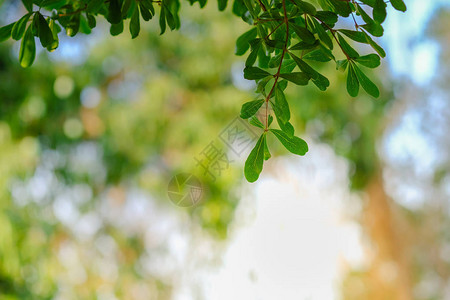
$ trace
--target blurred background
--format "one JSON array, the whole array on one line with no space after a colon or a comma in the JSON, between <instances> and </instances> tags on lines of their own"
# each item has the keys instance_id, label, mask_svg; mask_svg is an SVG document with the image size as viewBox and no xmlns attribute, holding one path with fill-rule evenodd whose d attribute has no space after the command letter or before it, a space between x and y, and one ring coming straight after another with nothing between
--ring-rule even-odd
<instances>
[{"instance_id":1,"label":"blurred background","mask_svg":"<svg viewBox=\"0 0 450 300\"><path fill-rule=\"evenodd\" d=\"M330 65L323 68L332 85L325 94L312 87L287 89L297 134L306 140L311 148L305 157L291 155L269 139L273 158L265 164L261 178L251 185L243 177L244 154L233 154L223 137L236 122L241 104L254 98L252 83L243 79L244 58L233 55L235 40L248 26L229 12L218 13L214 0L202 10L182 3L182 29L159 36L158 22L145 23L139 37L132 41L128 32L112 38L106 23L100 22L90 35L60 36L60 47L50 55L39 47L35 65L23 70L17 61L19 44L11 41L0 43L0 299L377 299L450 299L450 72L450 2L409 0L407 14L389 11L381 44L387 49L387 58L372 76L381 89L381 98L375 100L363 93L353 99L345 91L345 76ZM179 173L194 174L201 183L201 203L189 208L177 207L168 197L169 180ZM16 20L24 10L20 1L0 1L0 26ZM212 148L230 157L212 174L205 171L199 161Z\"/></svg>"}]
</instances>

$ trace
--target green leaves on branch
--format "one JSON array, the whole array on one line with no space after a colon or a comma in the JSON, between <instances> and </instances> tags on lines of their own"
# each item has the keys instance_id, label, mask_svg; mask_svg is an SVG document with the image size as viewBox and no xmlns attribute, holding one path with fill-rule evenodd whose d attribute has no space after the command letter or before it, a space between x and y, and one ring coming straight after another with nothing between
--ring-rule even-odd
<instances>
[{"instance_id":1,"label":"green leaves on branch","mask_svg":"<svg viewBox=\"0 0 450 300\"><path fill-rule=\"evenodd\" d=\"M241 56L247 53L245 61L244 79L256 81L257 99L243 104L241 110L241 118L247 119L249 123L263 131L245 164L245 176L250 182L256 181L262 171L263 161L271 157L267 142L267 135L274 135L283 146L292 153L303 155L309 150L306 143L294 135L294 127L290 122L292 113L289 107L289 101L284 92L289 84L305 86L311 82L323 92L330 86L329 80L322 74L321 63L333 61L336 65L336 69L347 72L347 92L353 97L358 96L360 87L373 97L379 97L380 91L364 72L369 68L376 68L386 53L373 37L381 37L384 32L382 24L387 16L387 5L392 5L396 10L406 11L404 0L363 0L359 1L335 0L281 0L277 1L257 0L233 0L232 11L251 27L237 38L235 49L236 55ZM69 37L80 33L89 34L96 25L98 16L104 18L111 24L110 34L114 36L122 33L127 27L133 40L138 37L142 28L141 20L158 22L161 35L169 28L173 30L180 28L179 10L180 0L21 0L27 11L25 15L16 21L0 28L0 42L11 38L21 42L19 57L20 64L24 67L30 66L34 61L36 52L35 37L39 38L40 44L50 52L59 46L58 33L64 29ZM355 24L354 30L337 28L339 18L347 18ZM374 53L360 53L359 43L370 45ZM217 0L218 10L225 10L228 0ZM188 0L191 5L198 2L202 9L208 0ZM279 129L271 128L274 117ZM257 117L258 111L263 111L263 117ZM294 101L309 101L300 97Z\"/></svg>"}]
</instances>

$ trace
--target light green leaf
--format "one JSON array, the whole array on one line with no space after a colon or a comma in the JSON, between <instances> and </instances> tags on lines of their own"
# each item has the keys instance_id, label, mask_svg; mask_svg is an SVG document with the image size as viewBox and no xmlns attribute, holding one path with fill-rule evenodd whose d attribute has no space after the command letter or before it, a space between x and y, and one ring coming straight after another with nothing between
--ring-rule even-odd
<instances>
[{"instance_id":1,"label":"light green leaf","mask_svg":"<svg viewBox=\"0 0 450 300\"><path fill-rule=\"evenodd\" d=\"M30 19L31 13L29 13L25 15L16 22L12 28L11 35L11 37L15 40L20 40L23 36L25 32L28 20Z\"/></svg>"},{"instance_id":2,"label":"light green leaf","mask_svg":"<svg viewBox=\"0 0 450 300\"><path fill-rule=\"evenodd\" d=\"M271 158L271 154L268 147L267 143L267 139L265 137L264 142L264 160L267 160Z\"/></svg>"},{"instance_id":3,"label":"light green leaf","mask_svg":"<svg viewBox=\"0 0 450 300\"><path fill-rule=\"evenodd\" d=\"M280 130L274 129L270 129L270 133L271 131L283 145L287 150L294 154L301 155L305 155L308 151L308 146L306 142L302 139L296 136L290 137L284 132Z\"/></svg>"},{"instance_id":4,"label":"light green leaf","mask_svg":"<svg viewBox=\"0 0 450 300\"><path fill-rule=\"evenodd\" d=\"M264 129L264 125L256 116L252 116L249 120L249 123L254 126L258 127L262 129Z\"/></svg>"},{"instance_id":5,"label":"light green leaf","mask_svg":"<svg viewBox=\"0 0 450 300\"><path fill-rule=\"evenodd\" d=\"M19 53L19 61L22 67L26 68L27 67L31 66L35 58L36 50L35 45L35 41L34 36L32 32L32 25L30 25L26 31L21 43L21 45Z\"/></svg>"},{"instance_id":6,"label":"light green leaf","mask_svg":"<svg viewBox=\"0 0 450 300\"><path fill-rule=\"evenodd\" d=\"M255 146L250 153L245 163L244 170L244 174L248 182L254 182L258 179L261 172L262 172L264 159L264 146L266 138L266 133L264 132L260 137L257 142Z\"/></svg>"}]
</instances>

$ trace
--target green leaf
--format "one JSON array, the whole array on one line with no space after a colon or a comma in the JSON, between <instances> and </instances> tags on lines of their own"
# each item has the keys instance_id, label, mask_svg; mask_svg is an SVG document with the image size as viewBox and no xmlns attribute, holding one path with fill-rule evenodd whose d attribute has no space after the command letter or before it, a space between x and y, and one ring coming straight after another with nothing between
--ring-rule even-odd
<instances>
[{"instance_id":1,"label":"green leaf","mask_svg":"<svg viewBox=\"0 0 450 300\"><path fill-rule=\"evenodd\" d=\"M291 72L293 73L288 73L280 74L280 78L281 77L298 85L307 85L310 78L308 75L302 72Z\"/></svg>"},{"instance_id":2,"label":"green leaf","mask_svg":"<svg viewBox=\"0 0 450 300\"><path fill-rule=\"evenodd\" d=\"M93 13L94 14L98 12L102 6L105 0L90 0L89 2L88 0L87 9L86 7L87 12Z\"/></svg>"},{"instance_id":3,"label":"green leaf","mask_svg":"<svg viewBox=\"0 0 450 300\"><path fill-rule=\"evenodd\" d=\"M152 19L152 15L149 9L145 7L142 3L143 2L139 2L139 6L140 12L144 21L150 21L148 20Z\"/></svg>"},{"instance_id":4,"label":"green leaf","mask_svg":"<svg viewBox=\"0 0 450 300\"><path fill-rule=\"evenodd\" d=\"M66 31L66 34L71 37L75 36L78 32L80 27L80 14L76 14L72 16L71 16L69 20L69 21L65 27Z\"/></svg>"},{"instance_id":5,"label":"green leaf","mask_svg":"<svg viewBox=\"0 0 450 300\"><path fill-rule=\"evenodd\" d=\"M264 125L263 124L256 116L252 116L249 120L249 123L254 126L258 127L262 129L264 129Z\"/></svg>"},{"instance_id":6,"label":"green leaf","mask_svg":"<svg viewBox=\"0 0 450 300\"><path fill-rule=\"evenodd\" d=\"M257 67L248 67L244 68L244 78L250 80L254 80L261 79L268 76L272 76L271 74Z\"/></svg>"},{"instance_id":7,"label":"green leaf","mask_svg":"<svg viewBox=\"0 0 450 300\"><path fill-rule=\"evenodd\" d=\"M309 44L302 41L296 44L289 48L289 50L307 50L315 48L318 44L319 46L319 42L317 39L313 44Z\"/></svg>"},{"instance_id":8,"label":"green leaf","mask_svg":"<svg viewBox=\"0 0 450 300\"><path fill-rule=\"evenodd\" d=\"M310 66L308 64L298 57L292 54L290 54L290 55L296 63L300 70L307 74L307 75L311 77L311 79L318 79L319 75L319 73Z\"/></svg>"},{"instance_id":9,"label":"green leaf","mask_svg":"<svg viewBox=\"0 0 450 300\"><path fill-rule=\"evenodd\" d=\"M270 129L270 132L272 132L287 150L294 154L301 155L305 155L308 151L308 146L306 142L302 139L298 137L294 136L290 137L284 132L280 130L274 129Z\"/></svg>"},{"instance_id":10,"label":"green leaf","mask_svg":"<svg viewBox=\"0 0 450 300\"><path fill-rule=\"evenodd\" d=\"M373 17L375 21L379 24L381 24L385 19L387 14L386 9L386 2L385 4L384 0L376 0L375 3L375 5L373 9Z\"/></svg>"},{"instance_id":11,"label":"green leaf","mask_svg":"<svg viewBox=\"0 0 450 300\"><path fill-rule=\"evenodd\" d=\"M8 25L4 26L0 28L0 42L2 42L10 38L11 36L12 29L15 24L15 22Z\"/></svg>"},{"instance_id":12,"label":"green leaf","mask_svg":"<svg viewBox=\"0 0 450 300\"><path fill-rule=\"evenodd\" d=\"M264 160L267 160L271 158L271 155L267 144L267 140L265 137L264 142Z\"/></svg>"},{"instance_id":13,"label":"green leaf","mask_svg":"<svg viewBox=\"0 0 450 300\"><path fill-rule=\"evenodd\" d=\"M336 70L345 71L348 65L348 60L346 59L342 59L344 60L340 60L336 61Z\"/></svg>"},{"instance_id":14,"label":"green leaf","mask_svg":"<svg viewBox=\"0 0 450 300\"><path fill-rule=\"evenodd\" d=\"M250 42L251 46L251 51L249 55L246 60L245 65L247 67L251 67L256 61L258 54L258 52L261 48L262 44L262 40L260 39L256 39Z\"/></svg>"},{"instance_id":15,"label":"green leaf","mask_svg":"<svg viewBox=\"0 0 450 300\"><path fill-rule=\"evenodd\" d=\"M250 153L245 163L244 169L244 173L246 178L248 182L254 182L258 179L261 172L262 172L264 159L264 145L266 142L266 135L267 134L263 133L258 140L255 146Z\"/></svg>"},{"instance_id":16,"label":"green leaf","mask_svg":"<svg viewBox=\"0 0 450 300\"><path fill-rule=\"evenodd\" d=\"M337 33L339 42L344 52L351 58L355 58L359 57L359 55L357 51L351 47L343 37L339 34L338 35Z\"/></svg>"},{"instance_id":17,"label":"green leaf","mask_svg":"<svg viewBox=\"0 0 450 300\"><path fill-rule=\"evenodd\" d=\"M129 29L133 40L135 38L139 35L140 30L140 26L139 9L137 5L136 4L130 20Z\"/></svg>"},{"instance_id":18,"label":"green leaf","mask_svg":"<svg viewBox=\"0 0 450 300\"><path fill-rule=\"evenodd\" d=\"M317 49L307 53L303 56L303 59L305 59L322 62L327 62L334 58L331 58L324 50L324 48L320 48L322 49Z\"/></svg>"},{"instance_id":19,"label":"green leaf","mask_svg":"<svg viewBox=\"0 0 450 300\"><path fill-rule=\"evenodd\" d=\"M33 10L33 1L31 0L22 0L22 2L27 10L27 11L31 13Z\"/></svg>"},{"instance_id":20,"label":"green leaf","mask_svg":"<svg viewBox=\"0 0 450 300\"><path fill-rule=\"evenodd\" d=\"M272 115L269 115L268 118L268 126L270 126L273 121L273 119Z\"/></svg>"},{"instance_id":21,"label":"green leaf","mask_svg":"<svg viewBox=\"0 0 450 300\"><path fill-rule=\"evenodd\" d=\"M265 101L262 99L258 100L256 100L244 103L241 108L241 110L240 117L243 119L247 119L254 115L258 111Z\"/></svg>"},{"instance_id":22,"label":"green leaf","mask_svg":"<svg viewBox=\"0 0 450 300\"><path fill-rule=\"evenodd\" d=\"M224 11L227 5L227 0L218 0L218 7L219 11Z\"/></svg>"},{"instance_id":23,"label":"green leaf","mask_svg":"<svg viewBox=\"0 0 450 300\"><path fill-rule=\"evenodd\" d=\"M132 11L130 14L130 8L133 8L133 13L134 11L134 7L137 5L132 5L132 2L135 2L131 0L124 0L122 4L122 9L121 7L122 15L122 19L126 19L132 15Z\"/></svg>"},{"instance_id":24,"label":"green leaf","mask_svg":"<svg viewBox=\"0 0 450 300\"><path fill-rule=\"evenodd\" d=\"M20 40L23 36L25 32L28 20L30 19L31 13L28 13L21 18L13 25L11 33L11 37L15 40Z\"/></svg>"},{"instance_id":25,"label":"green leaf","mask_svg":"<svg viewBox=\"0 0 450 300\"><path fill-rule=\"evenodd\" d=\"M301 10L303 12L310 15L315 15L317 11L316 11L315 7L311 4L304 1L298 0L293 0L293 1L297 7L299 7Z\"/></svg>"},{"instance_id":26,"label":"green leaf","mask_svg":"<svg viewBox=\"0 0 450 300\"><path fill-rule=\"evenodd\" d=\"M373 40L367 33L363 31L363 32L365 35L367 41L371 46L380 56L384 58L386 55L384 49L375 42Z\"/></svg>"},{"instance_id":27,"label":"green leaf","mask_svg":"<svg viewBox=\"0 0 450 300\"><path fill-rule=\"evenodd\" d=\"M350 96L355 97L358 95L359 89L359 82L352 64L349 64L348 68L347 81L347 90Z\"/></svg>"},{"instance_id":28,"label":"green leaf","mask_svg":"<svg viewBox=\"0 0 450 300\"><path fill-rule=\"evenodd\" d=\"M122 18L121 5L120 6L119 0L110 0L108 9L108 13L107 20L112 24L117 24L121 22Z\"/></svg>"},{"instance_id":29,"label":"green leaf","mask_svg":"<svg viewBox=\"0 0 450 300\"><path fill-rule=\"evenodd\" d=\"M235 54L239 56L243 55L250 47L249 41L250 43L250 41L255 39L257 35L257 27L256 29L255 27L250 30L244 33L239 37L238 38L236 42Z\"/></svg>"},{"instance_id":30,"label":"green leaf","mask_svg":"<svg viewBox=\"0 0 450 300\"><path fill-rule=\"evenodd\" d=\"M34 36L32 30L32 25L30 25L26 31L21 43L21 45L19 53L19 61L21 66L25 68L31 66L35 58L36 50L35 45L35 41Z\"/></svg>"},{"instance_id":31,"label":"green leaf","mask_svg":"<svg viewBox=\"0 0 450 300\"><path fill-rule=\"evenodd\" d=\"M116 36L122 33L124 29L123 23L122 21L116 24L111 24L110 31L110 33L112 36Z\"/></svg>"},{"instance_id":32,"label":"green leaf","mask_svg":"<svg viewBox=\"0 0 450 300\"><path fill-rule=\"evenodd\" d=\"M364 43L368 43L365 36L363 32L357 31L348 30L344 29L339 29L338 31L342 33L351 39L357 42Z\"/></svg>"},{"instance_id":33,"label":"green leaf","mask_svg":"<svg viewBox=\"0 0 450 300\"><path fill-rule=\"evenodd\" d=\"M310 44L314 44L316 40L314 36L310 31L305 28L293 23L289 23L290 29L291 27L294 31L302 41L303 41Z\"/></svg>"},{"instance_id":34,"label":"green leaf","mask_svg":"<svg viewBox=\"0 0 450 300\"><path fill-rule=\"evenodd\" d=\"M407 8L403 0L392 0L390 1L391 5L395 8L394 9L404 12L408 9Z\"/></svg>"},{"instance_id":35,"label":"green leaf","mask_svg":"<svg viewBox=\"0 0 450 300\"><path fill-rule=\"evenodd\" d=\"M379 37L382 36L384 31L382 26L374 21L361 7L358 3L357 6L357 12L361 15L362 19L367 23L361 26L361 27L365 29L370 33L375 36Z\"/></svg>"},{"instance_id":36,"label":"green leaf","mask_svg":"<svg viewBox=\"0 0 450 300\"><path fill-rule=\"evenodd\" d=\"M355 65L351 65L353 66L356 73L357 78L359 82L365 91L370 95L376 98L378 98L380 94L379 90L375 84Z\"/></svg>"},{"instance_id":37,"label":"green leaf","mask_svg":"<svg viewBox=\"0 0 450 300\"><path fill-rule=\"evenodd\" d=\"M290 119L290 112L289 105L282 90L277 86L275 89L275 105L279 110L281 114L279 116L280 120L284 123L288 122Z\"/></svg>"},{"instance_id":38,"label":"green leaf","mask_svg":"<svg viewBox=\"0 0 450 300\"><path fill-rule=\"evenodd\" d=\"M330 83L328 79L326 77L319 73L317 79L312 79L312 82L320 89L318 90L324 91L329 87Z\"/></svg>"},{"instance_id":39,"label":"green leaf","mask_svg":"<svg viewBox=\"0 0 450 300\"><path fill-rule=\"evenodd\" d=\"M166 28L166 22L165 11L164 6L162 6L160 12L159 24L160 26L161 31L160 34L161 35L165 32Z\"/></svg>"},{"instance_id":40,"label":"green leaf","mask_svg":"<svg viewBox=\"0 0 450 300\"><path fill-rule=\"evenodd\" d=\"M47 46L47 49L48 51L52 51L56 49L59 45L58 30L60 30L59 26L57 25L53 19L50 19L49 26L50 29L52 33L53 39L52 43Z\"/></svg>"},{"instance_id":41,"label":"green leaf","mask_svg":"<svg viewBox=\"0 0 450 300\"><path fill-rule=\"evenodd\" d=\"M356 62L364 66L371 68L375 68L379 66L380 64L380 57L376 54L367 54L369 55L361 56L355 59Z\"/></svg>"},{"instance_id":42,"label":"green leaf","mask_svg":"<svg viewBox=\"0 0 450 300\"><path fill-rule=\"evenodd\" d=\"M336 13L329 11L319 11L315 14L317 18L331 27L334 27L335 24L338 20L338 16Z\"/></svg>"},{"instance_id":43,"label":"green leaf","mask_svg":"<svg viewBox=\"0 0 450 300\"><path fill-rule=\"evenodd\" d=\"M333 48L333 43L330 37L321 24L314 19L313 20L315 29L319 37L320 41L322 41L328 48L332 50Z\"/></svg>"},{"instance_id":44,"label":"green leaf","mask_svg":"<svg viewBox=\"0 0 450 300\"><path fill-rule=\"evenodd\" d=\"M86 13L86 17L88 22L88 26L92 29L96 27L96 20L94 16L88 13Z\"/></svg>"},{"instance_id":45,"label":"green leaf","mask_svg":"<svg viewBox=\"0 0 450 300\"><path fill-rule=\"evenodd\" d=\"M36 12L35 17L36 19L37 17L38 27L38 35L42 46L45 48L50 45L52 45L54 38L53 39L53 34L49 26L49 25L43 16L38 12Z\"/></svg>"}]
</instances>

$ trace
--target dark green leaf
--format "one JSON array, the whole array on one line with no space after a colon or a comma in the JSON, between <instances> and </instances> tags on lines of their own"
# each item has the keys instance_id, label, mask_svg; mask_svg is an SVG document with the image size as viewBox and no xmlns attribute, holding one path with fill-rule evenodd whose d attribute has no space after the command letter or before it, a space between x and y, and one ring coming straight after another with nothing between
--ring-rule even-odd
<instances>
[{"instance_id":1,"label":"dark green leaf","mask_svg":"<svg viewBox=\"0 0 450 300\"><path fill-rule=\"evenodd\" d=\"M296 44L289 48L289 50L307 50L315 48L318 44L319 46L319 41L317 40L316 39L315 43L311 44L306 43L303 41L300 42Z\"/></svg>"},{"instance_id":2,"label":"dark green leaf","mask_svg":"<svg viewBox=\"0 0 450 300\"><path fill-rule=\"evenodd\" d=\"M152 19L152 15L148 8L145 7L142 3L143 2L139 2L139 6L140 12L144 21L150 21L148 20Z\"/></svg>"},{"instance_id":3,"label":"dark green leaf","mask_svg":"<svg viewBox=\"0 0 450 300\"><path fill-rule=\"evenodd\" d=\"M250 47L249 41L250 43L250 41L255 39L257 35L257 28L252 28L252 29L244 33L237 39L236 43L235 54L239 56L243 55Z\"/></svg>"},{"instance_id":4,"label":"dark green leaf","mask_svg":"<svg viewBox=\"0 0 450 300\"><path fill-rule=\"evenodd\" d=\"M247 67L252 67L255 62L258 55L258 53L261 48L262 44L262 40L260 39L256 39L251 42L250 41L251 47L251 51L249 55L246 60L245 65Z\"/></svg>"},{"instance_id":5,"label":"dark green leaf","mask_svg":"<svg viewBox=\"0 0 450 300\"><path fill-rule=\"evenodd\" d=\"M310 31L303 27L297 25L293 23L289 23L290 29L291 27L294 31L302 41L303 41L310 44L314 44L316 40L314 36Z\"/></svg>"},{"instance_id":6,"label":"dark green leaf","mask_svg":"<svg viewBox=\"0 0 450 300\"><path fill-rule=\"evenodd\" d=\"M363 31L365 35L367 41L371 46L380 56L384 58L386 55L386 54L383 48L376 43L367 33Z\"/></svg>"},{"instance_id":7,"label":"dark green leaf","mask_svg":"<svg viewBox=\"0 0 450 300\"><path fill-rule=\"evenodd\" d=\"M375 0L375 4L373 8L373 17L375 21L379 24L380 24L385 20L386 16L386 2L385 4L384 0Z\"/></svg>"},{"instance_id":8,"label":"dark green leaf","mask_svg":"<svg viewBox=\"0 0 450 300\"><path fill-rule=\"evenodd\" d=\"M336 61L336 70L346 71L344 70L346 69L348 65L348 60L346 59L342 59L344 60L340 60Z\"/></svg>"},{"instance_id":9,"label":"dark green leaf","mask_svg":"<svg viewBox=\"0 0 450 300\"><path fill-rule=\"evenodd\" d=\"M33 10L33 1L31 0L22 0L22 2L27 10L28 12L32 12Z\"/></svg>"},{"instance_id":10,"label":"dark green leaf","mask_svg":"<svg viewBox=\"0 0 450 300\"><path fill-rule=\"evenodd\" d=\"M261 79L268 76L272 76L271 74L257 67L248 67L244 68L244 78L250 80L254 80Z\"/></svg>"},{"instance_id":11,"label":"dark green leaf","mask_svg":"<svg viewBox=\"0 0 450 300\"><path fill-rule=\"evenodd\" d=\"M243 119L247 119L254 115L260 108L264 103L265 101L262 99L258 100L256 100L245 103L242 105L241 110L240 117Z\"/></svg>"},{"instance_id":12,"label":"dark green leaf","mask_svg":"<svg viewBox=\"0 0 450 300\"><path fill-rule=\"evenodd\" d=\"M301 155L305 155L308 151L308 146L306 142L302 139L298 137L294 136L290 137L284 132L280 130L274 129L270 129L270 133L271 131L283 145L287 150L294 154Z\"/></svg>"},{"instance_id":13,"label":"dark green leaf","mask_svg":"<svg viewBox=\"0 0 450 300\"><path fill-rule=\"evenodd\" d=\"M36 50L35 45L35 41L34 36L32 32L32 25L30 25L26 31L21 43L21 45L19 53L19 61L21 66L25 68L31 66L35 58Z\"/></svg>"},{"instance_id":14,"label":"dark green leaf","mask_svg":"<svg viewBox=\"0 0 450 300\"><path fill-rule=\"evenodd\" d=\"M124 22L120 22L116 24L111 24L110 30L110 34L113 36L116 36L122 33L124 28L123 23Z\"/></svg>"},{"instance_id":15,"label":"dark green leaf","mask_svg":"<svg viewBox=\"0 0 450 300\"><path fill-rule=\"evenodd\" d=\"M221 11L225 10L225 9L227 5L227 0L218 0L218 7L219 11Z\"/></svg>"},{"instance_id":16,"label":"dark green leaf","mask_svg":"<svg viewBox=\"0 0 450 300\"><path fill-rule=\"evenodd\" d=\"M368 43L365 36L363 32L357 31L348 30L344 29L339 29L338 31L342 33L351 39L358 42L363 43Z\"/></svg>"},{"instance_id":17,"label":"dark green leaf","mask_svg":"<svg viewBox=\"0 0 450 300\"><path fill-rule=\"evenodd\" d=\"M139 35L140 29L139 9L137 5L136 4L132 14L130 22L129 27L130 32L133 39L137 37Z\"/></svg>"},{"instance_id":18,"label":"dark green leaf","mask_svg":"<svg viewBox=\"0 0 450 300\"><path fill-rule=\"evenodd\" d=\"M312 60L322 62L327 62L331 60L331 59L322 49L318 49L310 52L309 52L303 56L303 60L304 59Z\"/></svg>"},{"instance_id":19,"label":"dark green leaf","mask_svg":"<svg viewBox=\"0 0 450 300\"><path fill-rule=\"evenodd\" d=\"M293 0L296 6L300 8L302 12L303 12L310 15L314 15L316 14L316 10L314 6L311 4L307 2L299 0Z\"/></svg>"},{"instance_id":20,"label":"dark green leaf","mask_svg":"<svg viewBox=\"0 0 450 300\"><path fill-rule=\"evenodd\" d=\"M359 89L359 82L352 64L349 64L348 68L347 83L347 90L350 96L355 97L358 95Z\"/></svg>"},{"instance_id":21,"label":"dark green leaf","mask_svg":"<svg viewBox=\"0 0 450 300\"><path fill-rule=\"evenodd\" d=\"M277 86L275 89L275 106L280 112L279 119L284 123L288 122L290 119L290 112L289 105L282 90Z\"/></svg>"},{"instance_id":22,"label":"dark green leaf","mask_svg":"<svg viewBox=\"0 0 450 300\"><path fill-rule=\"evenodd\" d=\"M42 46L45 48L53 43L54 37L53 39L53 34L47 22L43 16L38 12L36 12L35 17L37 16L38 28L38 35Z\"/></svg>"},{"instance_id":23,"label":"dark green leaf","mask_svg":"<svg viewBox=\"0 0 450 300\"><path fill-rule=\"evenodd\" d=\"M89 2L88 0L87 9L86 7L87 12L95 14L96 13L99 11L105 0L90 0Z\"/></svg>"},{"instance_id":24,"label":"dark green leaf","mask_svg":"<svg viewBox=\"0 0 450 300\"><path fill-rule=\"evenodd\" d=\"M11 37L11 33L12 29L15 24L16 23L11 23L11 24L4 26L0 28L0 42L2 42L10 38Z\"/></svg>"},{"instance_id":25,"label":"dark green leaf","mask_svg":"<svg viewBox=\"0 0 450 300\"><path fill-rule=\"evenodd\" d=\"M351 58L355 58L359 57L359 55L357 51L351 47L343 37L339 34L338 35L337 33L339 42L344 52Z\"/></svg>"},{"instance_id":26,"label":"dark green leaf","mask_svg":"<svg viewBox=\"0 0 450 300\"><path fill-rule=\"evenodd\" d=\"M338 20L338 15L330 11L319 11L316 13L316 17L323 22L332 27L333 27Z\"/></svg>"},{"instance_id":27,"label":"dark green leaf","mask_svg":"<svg viewBox=\"0 0 450 300\"><path fill-rule=\"evenodd\" d=\"M332 50L333 48L333 43L330 37L321 24L314 19L313 20L315 29L318 35L321 42L325 44L328 48Z\"/></svg>"},{"instance_id":28,"label":"dark green leaf","mask_svg":"<svg viewBox=\"0 0 450 300\"><path fill-rule=\"evenodd\" d=\"M367 55L358 57L360 58L355 59L356 62L364 66L371 68L375 68L379 66L380 64L380 58L378 55L374 54L369 54Z\"/></svg>"},{"instance_id":29,"label":"dark green leaf","mask_svg":"<svg viewBox=\"0 0 450 300\"><path fill-rule=\"evenodd\" d=\"M31 15L31 13L28 13L21 18L13 25L11 33L11 37L15 40L20 40L23 36L25 32L27 24L28 21Z\"/></svg>"},{"instance_id":30,"label":"dark green leaf","mask_svg":"<svg viewBox=\"0 0 450 300\"><path fill-rule=\"evenodd\" d=\"M390 2L393 7L397 10L404 12L408 9L407 8L403 0L391 0Z\"/></svg>"},{"instance_id":31,"label":"dark green leaf","mask_svg":"<svg viewBox=\"0 0 450 300\"><path fill-rule=\"evenodd\" d=\"M311 77L311 79L316 79L319 77L319 73L310 66L308 64L298 57L292 54L290 54L293 59L302 72L306 73L307 75Z\"/></svg>"},{"instance_id":32,"label":"dark green leaf","mask_svg":"<svg viewBox=\"0 0 450 300\"><path fill-rule=\"evenodd\" d=\"M319 73L317 79L312 79L312 82L320 89L318 90L324 91L329 87L330 83L328 79L326 77Z\"/></svg>"},{"instance_id":33,"label":"dark green leaf","mask_svg":"<svg viewBox=\"0 0 450 300\"><path fill-rule=\"evenodd\" d=\"M165 32L166 28L166 22L165 11L164 7L161 7L160 14L159 23L161 31L160 34L161 35Z\"/></svg>"},{"instance_id":34,"label":"dark green leaf","mask_svg":"<svg viewBox=\"0 0 450 300\"><path fill-rule=\"evenodd\" d=\"M261 172L262 172L264 159L264 147L266 136L264 132L258 140L255 146L250 153L245 163L244 169L244 173L246 178L249 182L254 182L258 179Z\"/></svg>"},{"instance_id":35,"label":"dark green leaf","mask_svg":"<svg viewBox=\"0 0 450 300\"><path fill-rule=\"evenodd\" d=\"M122 18L121 6L119 2L119 0L110 0L109 3L107 20L112 24L117 24L121 22Z\"/></svg>"},{"instance_id":36,"label":"dark green leaf","mask_svg":"<svg viewBox=\"0 0 450 300\"><path fill-rule=\"evenodd\" d=\"M365 91L370 95L376 98L378 98L380 94L379 90L375 84L355 65L352 65L354 68L357 78L359 82Z\"/></svg>"},{"instance_id":37,"label":"dark green leaf","mask_svg":"<svg viewBox=\"0 0 450 300\"><path fill-rule=\"evenodd\" d=\"M298 85L307 85L310 78L308 75L302 72L291 72L293 73L288 73L280 74L280 78L281 77Z\"/></svg>"},{"instance_id":38,"label":"dark green leaf","mask_svg":"<svg viewBox=\"0 0 450 300\"><path fill-rule=\"evenodd\" d=\"M86 13L86 17L88 22L88 26L92 29L96 27L96 20L94 16L90 14Z\"/></svg>"}]
</instances>

